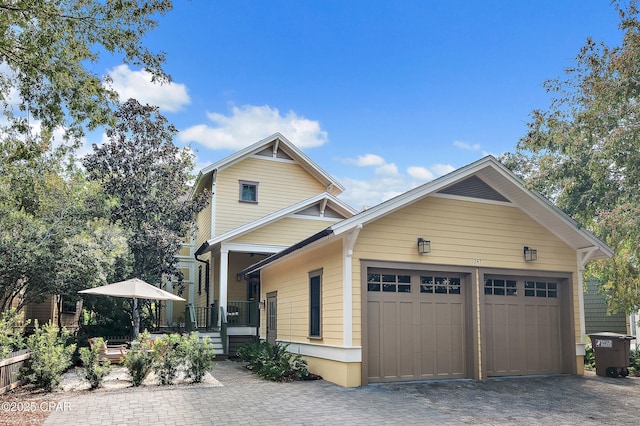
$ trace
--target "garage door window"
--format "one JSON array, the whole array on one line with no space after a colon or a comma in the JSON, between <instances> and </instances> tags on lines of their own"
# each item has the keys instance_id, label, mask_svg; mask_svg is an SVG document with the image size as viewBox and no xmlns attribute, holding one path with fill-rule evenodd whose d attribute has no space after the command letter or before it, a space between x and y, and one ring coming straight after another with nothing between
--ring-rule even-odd
<instances>
[{"instance_id":1,"label":"garage door window","mask_svg":"<svg viewBox=\"0 0 640 426\"><path fill-rule=\"evenodd\" d=\"M528 281L524 281L525 291L525 296L528 297L553 298L557 298L558 294L557 283L552 282Z\"/></svg>"},{"instance_id":2,"label":"garage door window","mask_svg":"<svg viewBox=\"0 0 640 426\"><path fill-rule=\"evenodd\" d=\"M461 294L461 282L460 278L454 277L444 277L424 276L420 276L420 293L443 294Z\"/></svg>"},{"instance_id":3,"label":"garage door window","mask_svg":"<svg viewBox=\"0 0 640 426\"><path fill-rule=\"evenodd\" d=\"M517 296L517 283L515 280L493 279L485 279L485 289L484 291L485 295L512 296Z\"/></svg>"},{"instance_id":4,"label":"garage door window","mask_svg":"<svg viewBox=\"0 0 640 426\"><path fill-rule=\"evenodd\" d=\"M379 274L373 274L368 274L368 291L373 292L404 293L411 293L411 275Z\"/></svg>"}]
</instances>

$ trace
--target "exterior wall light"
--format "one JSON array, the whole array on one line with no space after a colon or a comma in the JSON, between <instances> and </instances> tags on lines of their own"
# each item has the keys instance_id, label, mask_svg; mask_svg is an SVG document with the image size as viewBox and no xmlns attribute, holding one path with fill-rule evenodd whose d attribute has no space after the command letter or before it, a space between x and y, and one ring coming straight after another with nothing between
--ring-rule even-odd
<instances>
[{"instance_id":1,"label":"exterior wall light","mask_svg":"<svg viewBox=\"0 0 640 426\"><path fill-rule=\"evenodd\" d=\"M430 240L426 240L422 238L418 238L417 243L418 253L421 254L427 254L431 252L431 242Z\"/></svg>"},{"instance_id":2,"label":"exterior wall light","mask_svg":"<svg viewBox=\"0 0 640 426\"><path fill-rule=\"evenodd\" d=\"M536 261L537 259L537 250L529 247L528 246L524 246L524 257L525 261Z\"/></svg>"}]
</instances>

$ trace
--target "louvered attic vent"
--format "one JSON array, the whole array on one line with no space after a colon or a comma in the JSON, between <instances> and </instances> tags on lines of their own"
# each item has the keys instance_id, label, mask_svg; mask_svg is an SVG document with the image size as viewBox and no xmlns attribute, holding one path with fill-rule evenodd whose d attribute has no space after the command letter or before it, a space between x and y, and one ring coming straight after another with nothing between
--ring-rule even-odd
<instances>
[{"instance_id":1,"label":"louvered attic vent","mask_svg":"<svg viewBox=\"0 0 640 426\"><path fill-rule=\"evenodd\" d=\"M438 193L465 197L484 199L493 201L510 202L510 201L483 181L483 180L476 176L471 176L471 177L438 191Z\"/></svg>"}]
</instances>

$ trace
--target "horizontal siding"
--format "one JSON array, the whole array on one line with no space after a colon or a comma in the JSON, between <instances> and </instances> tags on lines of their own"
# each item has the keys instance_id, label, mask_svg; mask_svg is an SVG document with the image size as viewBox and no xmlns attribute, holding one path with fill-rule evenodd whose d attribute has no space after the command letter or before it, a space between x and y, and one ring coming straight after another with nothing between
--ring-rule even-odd
<instances>
[{"instance_id":1,"label":"horizontal siding","mask_svg":"<svg viewBox=\"0 0 640 426\"><path fill-rule=\"evenodd\" d=\"M196 219L197 232L196 235L196 249L200 247L203 243L211 238L211 213L212 207L210 202L202 211L197 214Z\"/></svg>"},{"instance_id":2,"label":"horizontal siding","mask_svg":"<svg viewBox=\"0 0 640 426\"><path fill-rule=\"evenodd\" d=\"M217 196L216 235L220 234L316 195L325 192L326 188L322 184L296 163L285 161L276 161L265 157L265 159L253 158L248 158L218 173L217 182ZM254 204L239 202L239 184L241 180L258 182L258 203Z\"/></svg>"},{"instance_id":3,"label":"horizontal siding","mask_svg":"<svg viewBox=\"0 0 640 426\"><path fill-rule=\"evenodd\" d=\"M610 332L614 332L623 334L627 334L627 317L623 314L608 314L608 309L605 296L599 293L599 286L597 282L593 281L589 281L586 285L586 290L584 294L585 323L586 327L586 333Z\"/></svg>"},{"instance_id":4,"label":"horizontal siding","mask_svg":"<svg viewBox=\"0 0 640 426\"><path fill-rule=\"evenodd\" d=\"M279 220L254 231L241 236L232 241L238 243L277 245L290 246L332 225L332 222L324 220L298 219L296 218L284 218Z\"/></svg>"},{"instance_id":5,"label":"horizontal siding","mask_svg":"<svg viewBox=\"0 0 640 426\"><path fill-rule=\"evenodd\" d=\"M415 203L365 226L360 233L354 252L354 259L361 259L477 267L548 271L572 273L573 299L573 316L576 342L580 342L580 318L576 252L532 218L516 207L435 197L430 197ZM431 241L431 254L421 255L417 253L417 237L422 237ZM538 261L525 263L523 256L523 246L529 246L538 250ZM360 302L361 293L356 295L355 290L361 286L359 277L355 281L355 274L359 269L354 262L354 301ZM359 318L354 316L354 336L360 336L362 330Z\"/></svg>"},{"instance_id":6,"label":"horizontal siding","mask_svg":"<svg viewBox=\"0 0 640 426\"><path fill-rule=\"evenodd\" d=\"M301 342L321 343L316 340L308 340L309 310L309 272L322 268L323 272L322 281L322 343L332 345L343 345L342 310L342 244L340 240L320 250L309 250L298 255L290 261L282 264L276 263L264 269L262 273L261 287L262 294L260 299L265 300L268 292L278 291L278 297L277 335L279 339ZM264 322L266 315L262 315L261 334L265 332L266 328Z\"/></svg>"},{"instance_id":7,"label":"horizontal siding","mask_svg":"<svg viewBox=\"0 0 640 426\"><path fill-rule=\"evenodd\" d=\"M356 246L357 258L472 266L560 271L575 271L576 256L573 250L539 224L517 208L499 205L432 197L415 203L365 226L361 233ZM418 236L431 240L431 254L419 256L416 245ZM526 245L538 250L538 262L524 262L522 248Z\"/></svg>"}]
</instances>

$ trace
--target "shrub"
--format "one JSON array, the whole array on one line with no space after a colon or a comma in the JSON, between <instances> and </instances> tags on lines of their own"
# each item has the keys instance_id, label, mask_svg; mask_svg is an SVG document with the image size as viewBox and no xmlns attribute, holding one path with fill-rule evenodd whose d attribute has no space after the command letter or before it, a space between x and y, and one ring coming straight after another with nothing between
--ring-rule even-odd
<instances>
[{"instance_id":1,"label":"shrub","mask_svg":"<svg viewBox=\"0 0 640 426\"><path fill-rule=\"evenodd\" d=\"M161 385L172 385L178 374L178 369L183 357L183 349L181 344L181 337L177 334L165 335L160 339L155 339L153 347L155 362L153 366L153 370L158 377Z\"/></svg>"},{"instance_id":2,"label":"shrub","mask_svg":"<svg viewBox=\"0 0 640 426\"><path fill-rule=\"evenodd\" d=\"M185 377L192 379L194 383L200 383L208 370L212 367L215 351L208 335L201 339L198 332L192 332L182 337L181 344L181 349L185 359L186 366Z\"/></svg>"},{"instance_id":3,"label":"shrub","mask_svg":"<svg viewBox=\"0 0 640 426\"><path fill-rule=\"evenodd\" d=\"M154 352L152 349L152 342L149 338L149 333L145 332L140 335L138 340L133 342L131 349L128 350L124 358L124 363L131 377L133 386L139 386L146 379L152 368L154 360Z\"/></svg>"},{"instance_id":4,"label":"shrub","mask_svg":"<svg viewBox=\"0 0 640 426\"><path fill-rule=\"evenodd\" d=\"M305 379L311 376L307 368L307 363L301 355L287 352L288 345L277 344L273 345L266 342L253 342L244 345L238 349L237 353L240 358L248 363L247 368L254 372L262 378L273 381L285 381Z\"/></svg>"},{"instance_id":5,"label":"shrub","mask_svg":"<svg viewBox=\"0 0 640 426\"><path fill-rule=\"evenodd\" d=\"M67 346L64 343L69 336L68 330L62 329L59 334L58 328L50 322L40 329L36 320L34 334L28 337L27 342L27 346L31 353L30 361L27 368L23 373L23 378L35 386L43 388L47 391L50 391L59 385L63 378L63 374L72 363L72 358L76 345L72 344Z\"/></svg>"},{"instance_id":6,"label":"shrub","mask_svg":"<svg viewBox=\"0 0 640 426\"><path fill-rule=\"evenodd\" d=\"M103 338L97 338L94 344L89 347L83 347L79 349L80 354L80 358L82 362L82 369L84 377L89 381L92 389L100 387L105 376L107 376L111 370L111 364L109 360L104 358L100 359L100 348L105 344Z\"/></svg>"},{"instance_id":7,"label":"shrub","mask_svg":"<svg viewBox=\"0 0 640 426\"><path fill-rule=\"evenodd\" d=\"M590 342L585 345L585 349L584 364L585 368L591 370L595 369L595 357L593 348Z\"/></svg>"},{"instance_id":8,"label":"shrub","mask_svg":"<svg viewBox=\"0 0 640 426\"><path fill-rule=\"evenodd\" d=\"M4 358L11 352L19 350L24 347L24 339L22 336L24 331L24 327L29 323L22 323L22 313L18 313L14 308L12 308L0 314L0 359Z\"/></svg>"},{"instance_id":9,"label":"shrub","mask_svg":"<svg viewBox=\"0 0 640 426\"><path fill-rule=\"evenodd\" d=\"M631 375L635 377L640 377L640 349L637 348L633 350L630 350L630 365L629 370Z\"/></svg>"}]
</instances>

